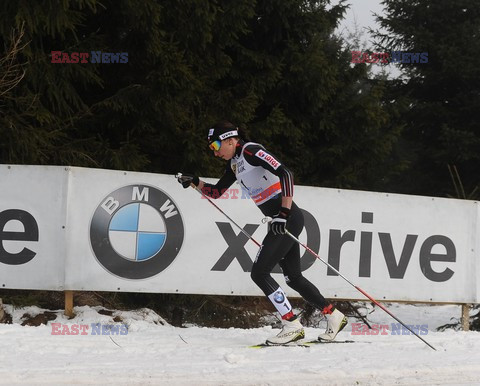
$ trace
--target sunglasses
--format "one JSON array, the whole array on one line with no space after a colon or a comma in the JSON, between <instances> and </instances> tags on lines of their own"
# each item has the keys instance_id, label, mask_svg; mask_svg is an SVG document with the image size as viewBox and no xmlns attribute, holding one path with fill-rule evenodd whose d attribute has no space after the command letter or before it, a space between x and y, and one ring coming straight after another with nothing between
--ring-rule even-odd
<instances>
[{"instance_id":1,"label":"sunglasses","mask_svg":"<svg viewBox=\"0 0 480 386\"><path fill-rule=\"evenodd\" d=\"M219 151L219 150L221 146L221 142L220 140L216 140L214 141L209 144L209 148L214 151Z\"/></svg>"}]
</instances>

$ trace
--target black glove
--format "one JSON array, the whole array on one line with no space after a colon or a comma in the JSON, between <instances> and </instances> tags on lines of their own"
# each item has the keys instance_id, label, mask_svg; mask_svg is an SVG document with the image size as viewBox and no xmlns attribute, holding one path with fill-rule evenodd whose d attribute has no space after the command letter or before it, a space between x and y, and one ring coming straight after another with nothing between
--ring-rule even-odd
<instances>
[{"instance_id":1,"label":"black glove","mask_svg":"<svg viewBox=\"0 0 480 386\"><path fill-rule=\"evenodd\" d=\"M285 234L286 232L286 227L287 221L290 216L290 209L283 207L282 207L277 215L273 216L270 226L271 226L271 231L272 231L274 235Z\"/></svg>"},{"instance_id":2,"label":"black glove","mask_svg":"<svg viewBox=\"0 0 480 386\"><path fill-rule=\"evenodd\" d=\"M192 183L196 186L198 186L199 182L199 178L198 177L186 174L182 174L184 175L179 175L177 178L178 182L185 188L188 188Z\"/></svg>"}]
</instances>

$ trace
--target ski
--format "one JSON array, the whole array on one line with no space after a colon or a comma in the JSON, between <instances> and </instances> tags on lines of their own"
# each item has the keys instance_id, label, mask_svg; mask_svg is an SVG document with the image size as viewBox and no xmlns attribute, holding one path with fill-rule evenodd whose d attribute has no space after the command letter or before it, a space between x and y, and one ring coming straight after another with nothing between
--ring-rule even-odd
<instances>
[{"instance_id":1,"label":"ski","mask_svg":"<svg viewBox=\"0 0 480 386\"><path fill-rule=\"evenodd\" d=\"M301 343L305 345L322 344L330 344L349 343L358 343L358 342L351 340L335 340L331 341L327 340L312 340L310 341L303 342Z\"/></svg>"},{"instance_id":2,"label":"ski","mask_svg":"<svg viewBox=\"0 0 480 386\"><path fill-rule=\"evenodd\" d=\"M296 341L298 342L292 342L284 344L279 344L275 345L264 343L259 344L250 346L247 347L252 348L253 348L257 349L269 347L310 347L310 346L300 341Z\"/></svg>"},{"instance_id":3,"label":"ski","mask_svg":"<svg viewBox=\"0 0 480 386\"><path fill-rule=\"evenodd\" d=\"M370 342L359 341L349 340L335 340L331 341L323 340L312 340L308 341L302 340L297 341L284 344L274 345L263 343L255 345L249 346L249 348L255 348L278 347L309 347L316 344L335 344L358 343L372 343Z\"/></svg>"}]
</instances>

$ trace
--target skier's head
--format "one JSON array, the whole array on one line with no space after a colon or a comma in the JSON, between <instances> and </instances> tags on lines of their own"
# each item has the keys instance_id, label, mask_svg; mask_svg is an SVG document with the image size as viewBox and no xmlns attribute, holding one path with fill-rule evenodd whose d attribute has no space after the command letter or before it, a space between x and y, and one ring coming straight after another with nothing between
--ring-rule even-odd
<instances>
[{"instance_id":1,"label":"skier's head","mask_svg":"<svg viewBox=\"0 0 480 386\"><path fill-rule=\"evenodd\" d=\"M235 152L236 145L240 137L239 130L235 125L228 121L221 121L209 128L207 140L208 139L209 148L214 151L215 156L228 160L234 156Z\"/></svg>"},{"instance_id":2,"label":"skier's head","mask_svg":"<svg viewBox=\"0 0 480 386\"><path fill-rule=\"evenodd\" d=\"M239 137L239 130L235 125L228 121L219 121L209 129L208 134L208 141L209 145L215 141L219 140L221 141L230 138L235 137Z\"/></svg>"}]
</instances>

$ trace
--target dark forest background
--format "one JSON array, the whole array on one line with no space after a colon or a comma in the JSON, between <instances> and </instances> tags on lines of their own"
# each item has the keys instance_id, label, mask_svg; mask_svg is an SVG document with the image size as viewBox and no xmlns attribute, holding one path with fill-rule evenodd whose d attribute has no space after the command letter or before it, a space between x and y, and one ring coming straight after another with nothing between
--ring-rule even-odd
<instances>
[{"instance_id":1,"label":"dark forest background","mask_svg":"<svg viewBox=\"0 0 480 386\"><path fill-rule=\"evenodd\" d=\"M219 119L228 119L247 130L250 138L265 145L294 171L297 184L342 188L477 199L480 180L480 2L473 0L384 0L385 14L377 19L381 28L368 41L370 52L428 52L428 63L399 65L404 75L396 80L372 73L373 64L351 64L351 50L358 50L358 39L348 39L335 33L349 3L330 4L328 0L224 0L66 0L8 1L0 2L0 163L68 165L173 174L179 171L214 177L222 173L224 163L213 158L206 144L207 128ZM52 64L51 51L76 52L128 52L128 64Z\"/></svg>"},{"instance_id":2,"label":"dark forest background","mask_svg":"<svg viewBox=\"0 0 480 386\"><path fill-rule=\"evenodd\" d=\"M248 132L250 139L265 145L294 172L296 184L470 199L480 198L480 0L386 0L376 28L368 33L356 30L340 35L338 28L350 1L304 0L9 0L0 2L0 164L26 164L65 165L173 174L179 171L217 178L223 171L223 162L214 158L206 143L207 130L216 120L229 119ZM267 306L264 298L189 296L165 294L85 293L76 294L75 304L101 304L110 308L147 306L159 311L177 326L189 320L205 324L253 327L257 321L244 315L262 315ZM428 53L428 63L385 64L382 74L380 64L353 64L351 51ZM99 51L128 53L128 64L52 63L52 50L66 53ZM1 290L5 300L15 305L35 304L52 308L63 308L63 293ZM398 66L402 75L394 79L385 75L392 66ZM355 316L360 312L347 303L341 308ZM307 306L303 319L314 312ZM472 327L479 330L478 316ZM238 313L247 307L250 313Z\"/></svg>"}]
</instances>

